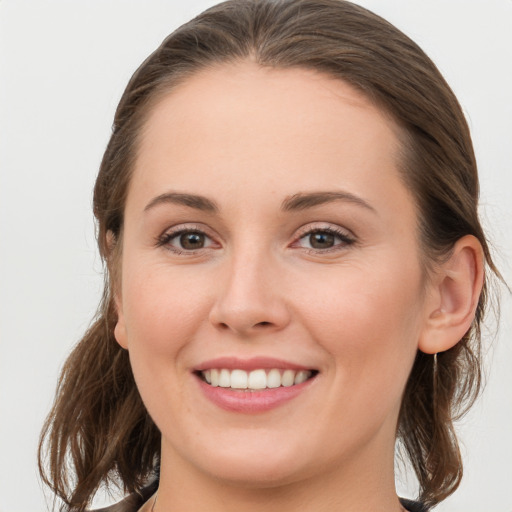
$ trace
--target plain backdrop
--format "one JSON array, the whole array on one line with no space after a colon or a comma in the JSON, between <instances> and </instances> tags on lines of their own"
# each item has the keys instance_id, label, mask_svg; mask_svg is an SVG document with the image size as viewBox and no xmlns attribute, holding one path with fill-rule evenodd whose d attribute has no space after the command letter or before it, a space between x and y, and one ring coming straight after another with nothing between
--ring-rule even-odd
<instances>
[{"instance_id":1,"label":"plain backdrop","mask_svg":"<svg viewBox=\"0 0 512 512\"><path fill-rule=\"evenodd\" d=\"M59 370L68 352L85 330L95 310L102 287L102 267L96 250L91 205L93 183L109 133L115 107L132 72L169 32L215 2L204 0L0 0L0 512L20 512L48 510L36 469L36 449L39 430L51 404ZM508 281L512 284L512 126L512 0L362 0L358 2L387 18L419 43L438 65L459 98L471 127L481 174L483 219L495 246L497 262ZM511 299L504 293L500 335L486 338L488 385L480 401L459 426L465 462L465 476L459 491L437 509L446 512L512 512L512 388ZM406 495L414 492L414 480L406 474L399 477L399 491Z\"/></svg>"}]
</instances>

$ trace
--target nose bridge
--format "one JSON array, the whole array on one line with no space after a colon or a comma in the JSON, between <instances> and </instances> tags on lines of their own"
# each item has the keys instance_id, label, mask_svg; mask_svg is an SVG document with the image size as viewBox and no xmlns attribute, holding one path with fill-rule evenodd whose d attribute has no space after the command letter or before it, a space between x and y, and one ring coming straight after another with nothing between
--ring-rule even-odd
<instances>
[{"instance_id":1,"label":"nose bridge","mask_svg":"<svg viewBox=\"0 0 512 512\"><path fill-rule=\"evenodd\" d=\"M228 271L228 275L226 292L226 299L236 299L241 303L256 304L261 300L263 301L266 294L270 295L272 280L272 275L276 269L272 268L275 264L268 253L260 249L250 249L233 255L231 266L231 271Z\"/></svg>"},{"instance_id":2,"label":"nose bridge","mask_svg":"<svg viewBox=\"0 0 512 512\"><path fill-rule=\"evenodd\" d=\"M271 329L280 329L288 323L288 312L286 302L281 292L280 281L284 276L280 273L277 259L270 250L256 244L240 244L231 251L231 256L227 258L222 280L219 284L217 296L210 315L211 320L217 327L226 328L238 333L259 332L262 328Z\"/></svg>"}]
</instances>

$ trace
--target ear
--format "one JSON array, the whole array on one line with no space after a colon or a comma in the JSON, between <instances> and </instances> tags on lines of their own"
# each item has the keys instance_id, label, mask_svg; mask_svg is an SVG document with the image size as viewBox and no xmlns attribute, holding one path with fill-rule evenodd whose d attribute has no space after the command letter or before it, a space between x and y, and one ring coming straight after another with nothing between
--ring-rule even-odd
<instances>
[{"instance_id":1,"label":"ear","mask_svg":"<svg viewBox=\"0 0 512 512\"><path fill-rule=\"evenodd\" d=\"M464 336L473 322L483 284L484 273L483 262L483 251L480 243L477 238L471 235L467 235L457 241L448 260L441 264L429 285L429 291L427 301L426 320L419 341L418 348L423 352L430 354L446 351L456 345Z\"/></svg>"},{"instance_id":2,"label":"ear","mask_svg":"<svg viewBox=\"0 0 512 512\"><path fill-rule=\"evenodd\" d=\"M118 343L122 348L127 349L127 342L126 329L122 304L120 289L119 277L118 272L115 271L115 264L116 257L113 256L117 242L113 233L110 230L106 232L106 245L109 259L108 263L110 271L110 279L112 280L113 298L117 315L117 320L114 329L114 335Z\"/></svg>"},{"instance_id":3,"label":"ear","mask_svg":"<svg viewBox=\"0 0 512 512\"><path fill-rule=\"evenodd\" d=\"M114 328L114 335L116 340L121 347L125 349L128 349L125 320L121 301L118 294L116 293L114 298L117 315L117 319L116 324Z\"/></svg>"}]
</instances>

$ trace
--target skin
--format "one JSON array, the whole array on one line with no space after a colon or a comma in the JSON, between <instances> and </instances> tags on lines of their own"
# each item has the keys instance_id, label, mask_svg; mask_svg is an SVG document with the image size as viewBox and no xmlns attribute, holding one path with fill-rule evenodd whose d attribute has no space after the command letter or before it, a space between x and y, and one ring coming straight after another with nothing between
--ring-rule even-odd
<instances>
[{"instance_id":1,"label":"skin","mask_svg":"<svg viewBox=\"0 0 512 512\"><path fill-rule=\"evenodd\" d=\"M395 434L402 393L417 350L444 312L442 295L456 286L441 279L427 282L421 265L414 200L398 175L398 126L350 85L308 70L269 70L248 61L202 71L161 99L146 121L126 205L120 281L117 297L119 320L115 331L118 342L128 350L138 388L148 410L162 433L162 468L157 510L233 510L401 511L396 494L393 469ZM243 414L221 410L201 393L193 369L201 362L221 356L280 358L320 372L301 395L274 409L260 414ZM282 210L283 203L294 195L320 192L342 192L346 197L303 209ZM217 205L217 213L157 198L171 192L204 196ZM203 249L183 250L178 236L169 235L183 228L207 234ZM350 242L335 236L331 249L311 248L310 229L340 231ZM471 267L475 281L474 250L465 245L458 253L461 268Z\"/></svg>"}]
</instances>

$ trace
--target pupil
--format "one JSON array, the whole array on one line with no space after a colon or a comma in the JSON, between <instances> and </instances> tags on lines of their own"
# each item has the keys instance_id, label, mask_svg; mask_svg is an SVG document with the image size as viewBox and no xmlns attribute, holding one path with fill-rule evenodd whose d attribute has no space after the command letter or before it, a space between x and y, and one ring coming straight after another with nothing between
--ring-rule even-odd
<instances>
[{"instance_id":1,"label":"pupil","mask_svg":"<svg viewBox=\"0 0 512 512\"><path fill-rule=\"evenodd\" d=\"M202 248L204 245L204 235L199 233L185 233L180 236L180 242L181 246L185 249L193 249Z\"/></svg>"},{"instance_id":2,"label":"pupil","mask_svg":"<svg viewBox=\"0 0 512 512\"><path fill-rule=\"evenodd\" d=\"M310 235L310 243L313 248L320 249L331 248L334 244L334 235L327 233L315 233Z\"/></svg>"}]
</instances>

